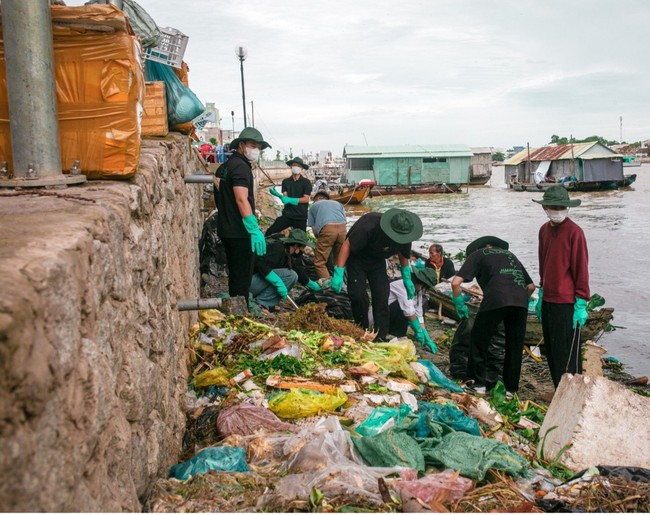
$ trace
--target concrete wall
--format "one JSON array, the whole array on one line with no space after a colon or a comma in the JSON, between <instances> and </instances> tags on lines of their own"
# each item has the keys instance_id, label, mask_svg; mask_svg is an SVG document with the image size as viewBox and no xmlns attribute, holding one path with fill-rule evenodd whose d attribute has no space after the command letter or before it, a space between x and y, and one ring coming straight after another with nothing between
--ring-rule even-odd
<instances>
[{"instance_id":1,"label":"concrete wall","mask_svg":"<svg viewBox=\"0 0 650 515\"><path fill-rule=\"evenodd\" d=\"M130 181L100 181L62 190L32 191L0 190L0 450L0 511L139 511L153 479L177 461L185 423L182 408L188 371L185 342L196 313L177 313L175 300L198 296L198 261L197 238L200 228L200 185L184 185L182 175L201 169L184 137L173 135L162 141L144 141L139 173Z\"/></svg>"}]
</instances>

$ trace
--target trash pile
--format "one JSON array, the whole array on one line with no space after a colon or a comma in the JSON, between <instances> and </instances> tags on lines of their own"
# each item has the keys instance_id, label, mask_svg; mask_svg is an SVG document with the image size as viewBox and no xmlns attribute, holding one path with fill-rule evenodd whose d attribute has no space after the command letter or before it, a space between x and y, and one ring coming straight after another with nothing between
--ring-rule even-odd
<instances>
[{"instance_id":1,"label":"trash pile","mask_svg":"<svg viewBox=\"0 0 650 515\"><path fill-rule=\"evenodd\" d=\"M243 316L227 316L216 310L202 311L191 335L192 376L187 397L188 423L181 462L171 467L168 478L158 480L145 508L155 512L179 511L256 512L356 511L379 512L459 511L487 512L492 511L536 512L578 506L589 512L598 507L584 500L586 492L594 499L594 488L586 487L569 499L562 484L574 475L555 460L544 463L534 453L546 406L506 396L505 388L499 382L489 400L473 396L447 377L429 360L419 359L414 342L404 337L384 343L370 342L374 336L347 322L330 318L322 305L308 304L271 326ZM624 511L632 505L647 509L648 489L636 482L636 490L629 486L630 498L612 499L605 504L608 511Z\"/></svg>"}]
</instances>

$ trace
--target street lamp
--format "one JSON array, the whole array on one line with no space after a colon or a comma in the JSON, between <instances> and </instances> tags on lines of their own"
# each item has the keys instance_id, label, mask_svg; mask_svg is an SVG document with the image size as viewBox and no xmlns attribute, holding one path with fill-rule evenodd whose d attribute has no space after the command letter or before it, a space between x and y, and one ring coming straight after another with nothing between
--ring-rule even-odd
<instances>
[{"instance_id":1,"label":"street lamp","mask_svg":"<svg viewBox=\"0 0 650 515\"><path fill-rule=\"evenodd\" d=\"M248 127L247 126L246 107L245 97L244 76L243 62L247 56L247 52L246 48L242 46L238 46L236 49L236 55L240 62L241 81L242 91L243 114L244 116L244 128Z\"/></svg>"}]
</instances>

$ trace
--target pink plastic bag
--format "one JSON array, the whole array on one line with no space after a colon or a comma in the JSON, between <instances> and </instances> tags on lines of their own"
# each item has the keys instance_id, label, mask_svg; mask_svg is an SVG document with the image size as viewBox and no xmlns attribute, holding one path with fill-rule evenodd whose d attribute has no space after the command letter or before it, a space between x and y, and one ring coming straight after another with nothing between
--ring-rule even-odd
<instances>
[{"instance_id":1,"label":"pink plastic bag","mask_svg":"<svg viewBox=\"0 0 650 515\"><path fill-rule=\"evenodd\" d=\"M245 436L261 431L272 432L280 432L284 431L295 432L299 428L295 425L281 421L273 412L266 408L246 403L242 403L222 410L219 414L216 423L219 434L224 438L234 434Z\"/></svg>"},{"instance_id":2,"label":"pink plastic bag","mask_svg":"<svg viewBox=\"0 0 650 515\"><path fill-rule=\"evenodd\" d=\"M393 487L399 490L404 490L422 501L426 503L436 500L442 503L449 501L457 500L463 497L467 491L473 487L473 482L469 479L462 477L456 472L450 469L441 472L427 475L420 479L410 481L402 479L398 479L393 483Z\"/></svg>"}]
</instances>

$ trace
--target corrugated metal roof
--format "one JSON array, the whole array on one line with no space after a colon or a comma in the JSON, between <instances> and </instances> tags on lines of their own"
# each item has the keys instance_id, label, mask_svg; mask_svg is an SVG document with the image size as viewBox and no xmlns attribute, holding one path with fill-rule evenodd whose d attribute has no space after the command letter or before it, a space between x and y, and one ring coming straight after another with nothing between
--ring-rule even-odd
<instances>
[{"instance_id":1,"label":"corrugated metal roof","mask_svg":"<svg viewBox=\"0 0 650 515\"><path fill-rule=\"evenodd\" d=\"M401 145L379 146L344 146L343 157L352 158L378 158L382 157L386 158L413 157L470 157L474 154L467 145L453 144L447 145Z\"/></svg>"},{"instance_id":2,"label":"corrugated metal roof","mask_svg":"<svg viewBox=\"0 0 650 515\"><path fill-rule=\"evenodd\" d=\"M492 153L492 151L491 147L472 147L470 148L474 155L475 154L479 154Z\"/></svg>"},{"instance_id":3,"label":"corrugated metal roof","mask_svg":"<svg viewBox=\"0 0 650 515\"><path fill-rule=\"evenodd\" d=\"M580 157L584 159L594 159L596 155L585 156L581 156L596 145L601 145L596 141L592 142L578 143L540 147L536 149L530 149L530 161L537 161L571 159ZM517 165L528 160L528 150L524 149L503 163L506 165ZM603 154L597 158L617 157L617 154Z\"/></svg>"}]
</instances>

